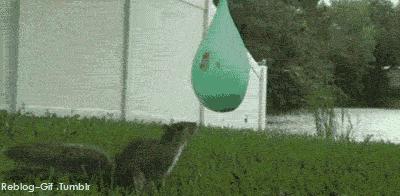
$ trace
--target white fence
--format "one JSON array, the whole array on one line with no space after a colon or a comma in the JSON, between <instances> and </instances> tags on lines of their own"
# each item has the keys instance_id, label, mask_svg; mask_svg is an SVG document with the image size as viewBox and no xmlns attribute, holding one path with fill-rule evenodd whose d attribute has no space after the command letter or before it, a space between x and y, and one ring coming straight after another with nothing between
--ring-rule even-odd
<instances>
[{"instance_id":1,"label":"white fence","mask_svg":"<svg viewBox=\"0 0 400 196\"><path fill-rule=\"evenodd\" d=\"M209 0L134 0L5 0L0 2L2 13L4 9L15 10L7 13L18 13L10 19L7 14L1 14L0 63L0 109L19 110L41 114L48 112L55 113L59 115L108 116L130 120L137 119L166 122L175 121L201 121L205 124L217 126L225 126L261 129L265 128L265 103L266 67L261 67L249 56L253 68L251 72L249 86L245 99L240 107L235 111L223 114L201 109L191 86L191 64L204 32L215 10ZM5 51L14 52L11 60Z\"/></svg>"},{"instance_id":2,"label":"white fence","mask_svg":"<svg viewBox=\"0 0 400 196\"><path fill-rule=\"evenodd\" d=\"M1 0L0 3L0 108L12 110L11 106L15 105L15 92L10 89L15 89L17 60L17 50L18 38L17 34L18 24L18 8L19 10L18 0Z\"/></svg>"}]
</instances>

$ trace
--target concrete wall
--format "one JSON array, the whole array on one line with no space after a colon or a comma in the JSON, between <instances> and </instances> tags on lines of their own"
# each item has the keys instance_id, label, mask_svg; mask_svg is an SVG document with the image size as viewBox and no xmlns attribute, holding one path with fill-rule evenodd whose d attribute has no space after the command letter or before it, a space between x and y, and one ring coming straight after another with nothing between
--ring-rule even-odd
<instances>
[{"instance_id":1,"label":"concrete wall","mask_svg":"<svg viewBox=\"0 0 400 196\"><path fill-rule=\"evenodd\" d=\"M13 110L15 105L14 100L15 100L16 74L17 60L18 52L17 48L18 40L18 21L19 13L18 0L2 0L0 3L0 109L3 109L11 111Z\"/></svg>"},{"instance_id":2,"label":"concrete wall","mask_svg":"<svg viewBox=\"0 0 400 196\"><path fill-rule=\"evenodd\" d=\"M87 0L83 1L69 0L20 0L20 33L17 106L20 109L42 113L48 110L62 115L74 113L86 115L110 113L116 116L120 115L122 80L123 24L123 10L124 1L118 0Z\"/></svg>"}]
</instances>

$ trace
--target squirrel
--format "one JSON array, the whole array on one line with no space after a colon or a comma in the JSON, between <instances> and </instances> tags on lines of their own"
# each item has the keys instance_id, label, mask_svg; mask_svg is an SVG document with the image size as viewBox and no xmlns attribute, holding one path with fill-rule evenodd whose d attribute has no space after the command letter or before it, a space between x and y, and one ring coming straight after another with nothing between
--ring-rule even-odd
<instances>
[{"instance_id":1,"label":"squirrel","mask_svg":"<svg viewBox=\"0 0 400 196\"><path fill-rule=\"evenodd\" d=\"M126 147L111 160L107 154L98 148L79 144L66 144L40 143L19 145L6 149L4 153L10 159L14 160L17 164L17 168L7 171L4 175L6 179L17 181L33 181L38 178L42 180L50 179L50 174L57 176L69 175L70 179L79 181L96 179L101 187L109 187L114 185L126 188L133 188L136 190L142 190L152 182L158 183L171 171L187 141L197 131L197 127L196 123L188 122L180 122L169 125L163 125L164 133L160 140L150 139L134 140L128 143Z\"/></svg>"}]
</instances>

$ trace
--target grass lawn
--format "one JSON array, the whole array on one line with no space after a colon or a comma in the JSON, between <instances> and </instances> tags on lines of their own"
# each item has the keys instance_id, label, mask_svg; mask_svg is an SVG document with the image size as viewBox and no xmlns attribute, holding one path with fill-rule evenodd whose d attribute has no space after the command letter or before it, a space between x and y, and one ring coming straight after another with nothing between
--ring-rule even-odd
<instances>
[{"instance_id":1,"label":"grass lawn","mask_svg":"<svg viewBox=\"0 0 400 196\"><path fill-rule=\"evenodd\" d=\"M359 143L344 141L333 141L310 136L298 135L288 135L270 132L241 131L212 128L202 128L190 141L175 169L165 181L160 189L154 189L153 195L400 195L400 146L387 143ZM162 133L161 125L155 123L127 122L90 118L81 119L75 118L60 118L52 116L43 117L23 116L17 116L14 130L10 133L4 130L4 122L9 116L3 112L0 116L0 151L17 144L49 141L53 142L80 143L96 146L106 152L111 158L125 146L131 140L138 138L159 138ZM90 191L62 192L38 191L39 195L72 195L99 195L94 184ZM0 153L0 173L14 167L14 163ZM22 191L0 191L0 194L13 195L30 194ZM128 193L116 187L109 191L111 195L120 195ZM0 175L0 184L4 181Z\"/></svg>"}]
</instances>

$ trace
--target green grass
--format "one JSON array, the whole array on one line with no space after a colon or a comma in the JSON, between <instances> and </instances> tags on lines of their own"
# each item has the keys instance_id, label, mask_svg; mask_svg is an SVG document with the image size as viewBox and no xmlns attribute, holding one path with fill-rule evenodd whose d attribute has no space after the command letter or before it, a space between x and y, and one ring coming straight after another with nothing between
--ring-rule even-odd
<instances>
[{"instance_id":1,"label":"green grass","mask_svg":"<svg viewBox=\"0 0 400 196\"><path fill-rule=\"evenodd\" d=\"M73 143L86 144L105 151L111 158L131 141L136 138L157 138L161 136L162 132L161 125L156 123L131 122L115 121L104 119L88 118L78 119L78 117L62 118L53 116L41 117L35 117L31 115L16 115L15 126L12 131L13 137L9 137L9 134L6 134L3 121L7 116L4 112L0 112L0 152L6 148L15 145L20 144L42 142L65 143ZM6 159L2 152L0 155L0 174L12 166L12 162Z\"/></svg>"},{"instance_id":2,"label":"green grass","mask_svg":"<svg viewBox=\"0 0 400 196\"><path fill-rule=\"evenodd\" d=\"M400 148L395 145L379 143L361 144L346 142L337 142L304 136L286 135L276 135L222 131L215 132L204 129L189 146L174 174L167 184L171 187L180 183L184 193L203 192L212 195L222 194L227 195L233 194L248 195L287 195L291 194L300 195L327 195L331 194L364 195L398 195L400 191L400 178L399 174Z\"/></svg>"},{"instance_id":3,"label":"green grass","mask_svg":"<svg viewBox=\"0 0 400 196\"><path fill-rule=\"evenodd\" d=\"M214 128L203 128L189 143L175 169L169 177L164 181L164 185L158 190L154 189L153 195L400 195L400 146L387 143L360 143L328 140L310 136L300 135L290 135L268 132L236 131ZM112 157L118 152L131 140L137 138L159 138L161 134L161 125L136 122L120 122L94 118L78 120L77 118L38 117L18 116L16 120L15 134L13 140L6 135L4 131L0 132L0 148L4 149L15 144L49 141L90 144L102 149ZM0 173L14 167L14 163L0 155ZM89 195L97 195L95 184L90 191L74 192L74 194ZM110 191L110 195L119 195L126 194L125 190L116 187ZM73 192L40 192L40 194L54 195L55 193L68 195ZM4 192L2 193L19 195L25 192ZM36 135L32 129L36 129ZM0 183L3 181L0 176Z\"/></svg>"}]
</instances>

